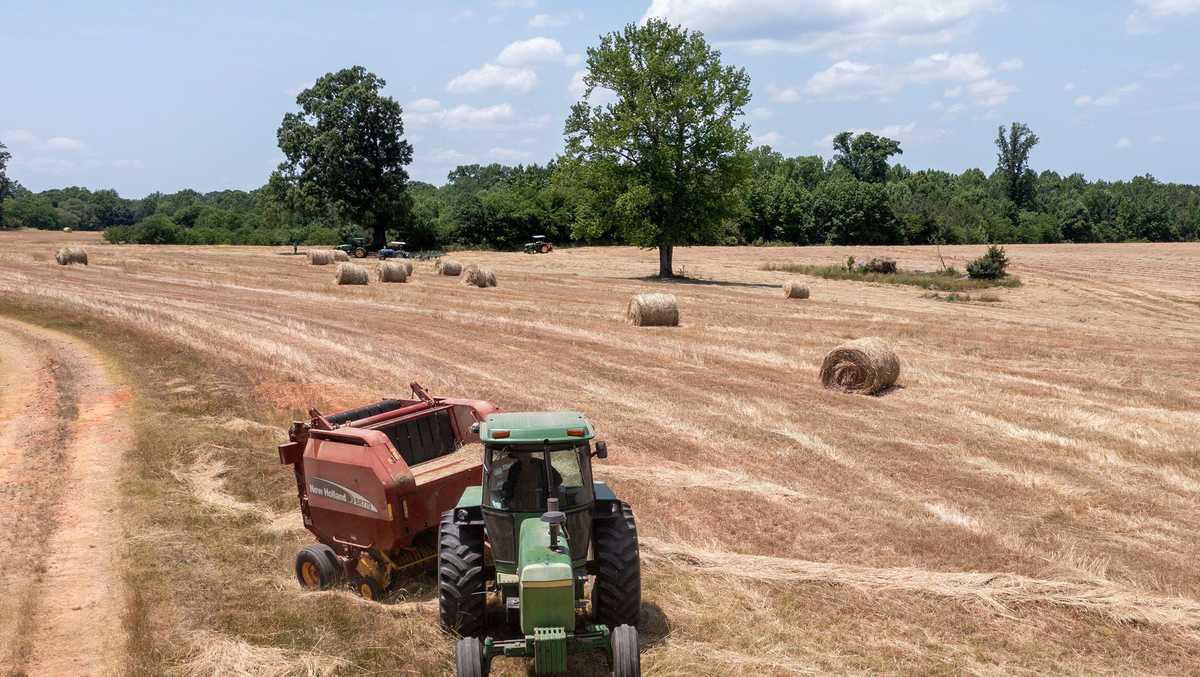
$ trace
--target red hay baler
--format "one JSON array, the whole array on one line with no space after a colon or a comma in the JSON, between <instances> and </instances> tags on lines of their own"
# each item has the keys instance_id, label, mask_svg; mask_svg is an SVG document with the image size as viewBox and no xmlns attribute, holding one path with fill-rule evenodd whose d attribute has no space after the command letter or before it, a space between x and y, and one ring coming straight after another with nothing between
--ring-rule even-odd
<instances>
[{"instance_id":1,"label":"red hay baler","mask_svg":"<svg viewBox=\"0 0 1200 677\"><path fill-rule=\"evenodd\" d=\"M295 421L289 431L289 442L278 446L281 463L294 467L304 525L319 541L298 552L295 564L296 578L305 589L328 589L346 580L362 597L378 600L388 591L401 571L433 559L437 553L436 533L441 514L454 507L466 487L480 484L482 454L459 450L466 444L480 441L471 427L498 409L486 401L431 397L415 382L412 388L415 399L387 399L369 405L330 414L311 409L309 422Z\"/></svg>"}]
</instances>

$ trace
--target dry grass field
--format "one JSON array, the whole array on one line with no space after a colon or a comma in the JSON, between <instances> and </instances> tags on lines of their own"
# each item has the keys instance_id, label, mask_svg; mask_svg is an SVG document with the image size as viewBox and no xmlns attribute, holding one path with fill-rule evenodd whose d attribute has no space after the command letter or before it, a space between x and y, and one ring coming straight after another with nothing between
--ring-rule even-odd
<instances>
[{"instance_id":1,"label":"dry grass field","mask_svg":"<svg viewBox=\"0 0 1200 677\"><path fill-rule=\"evenodd\" d=\"M429 576L417 577L391 605L366 604L345 593L302 594L291 576L291 557L308 539L295 512L295 482L275 456L283 428L309 405L347 405L405 392L414 379L436 394L482 397L509 409L578 408L590 416L611 449L598 471L637 512L644 564L643 664L646 675L811 674L1197 674L1200 662L1200 244L1009 246L1022 287L993 291L999 302L948 303L911 287L807 278L811 300L784 300L780 287L790 274L761 270L766 262L826 264L887 254L904 268L935 269L933 248L687 248L675 254L689 281L657 282L655 253L628 248L563 249L549 255L460 251L455 258L495 269L497 288L468 288L420 263L408 284L337 287L332 270L270 248L107 246L85 234L3 233L0 237L0 315L83 338L134 388L133 442L123 462L122 547L127 674L365 675L436 674L452 671L452 642L439 634ZM889 340L902 360L899 386L876 398L822 391L817 374L824 353L846 339L871 335ZM635 328L622 322L627 299L640 291L668 291L680 300L681 327ZM91 266L59 267L53 252L67 242L87 244ZM960 269L984 247L947 247L941 253ZM602 674L602 661L581 657L572 664L580 674ZM516 661L497 661L495 674L524 674ZM7 593L23 585L6 571Z\"/></svg>"}]
</instances>

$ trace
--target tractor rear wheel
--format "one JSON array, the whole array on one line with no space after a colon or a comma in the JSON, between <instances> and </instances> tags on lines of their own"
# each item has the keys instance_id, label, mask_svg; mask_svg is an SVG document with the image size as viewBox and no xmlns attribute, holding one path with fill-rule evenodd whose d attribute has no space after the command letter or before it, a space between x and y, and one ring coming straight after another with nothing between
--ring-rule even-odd
<instances>
[{"instance_id":1,"label":"tractor rear wheel","mask_svg":"<svg viewBox=\"0 0 1200 677\"><path fill-rule=\"evenodd\" d=\"M359 247L354 252L354 256L361 259L367 257L367 252L365 248Z\"/></svg>"},{"instance_id":2,"label":"tractor rear wheel","mask_svg":"<svg viewBox=\"0 0 1200 677\"><path fill-rule=\"evenodd\" d=\"M610 517L594 520L593 527L596 575L592 590L592 608L596 621L611 628L623 625L635 626L639 620L641 601L640 568L639 548L634 515L628 504L620 501L617 513Z\"/></svg>"},{"instance_id":3,"label":"tractor rear wheel","mask_svg":"<svg viewBox=\"0 0 1200 677\"><path fill-rule=\"evenodd\" d=\"M484 658L483 645L477 637L465 637L456 643L456 677L486 677L489 668Z\"/></svg>"},{"instance_id":4,"label":"tractor rear wheel","mask_svg":"<svg viewBox=\"0 0 1200 677\"><path fill-rule=\"evenodd\" d=\"M438 563L438 582L440 617L443 628L465 637L477 635L482 631L485 610L484 577L484 533L481 527L456 525L453 520L453 510L442 514L439 530Z\"/></svg>"},{"instance_id":5,"label":"tractor rear wheel","mask_svg":"<svg viewBox=\"0 0 1200 677\"><path fill-rule=\"evenodd\" d=\"M636 628L626 625L620 625L613 630L611 638L613 663L613 677L640 677L640 657L638 643L638 634Z\"/></svg>"},{"instance_id":6,"label":"tractor rear wheel","mask_svg":"<svg viewBox=\"0 0 1200 677\"><path fill-rule=\"evenodd\" d=\"M295 562L295 572L298 581L303 588L311 590L327 590L334 586L341 578L343 573L341 565L333 549L326 545L318 543L307 546L298 553Z\"/></svg>"}]
</instances>

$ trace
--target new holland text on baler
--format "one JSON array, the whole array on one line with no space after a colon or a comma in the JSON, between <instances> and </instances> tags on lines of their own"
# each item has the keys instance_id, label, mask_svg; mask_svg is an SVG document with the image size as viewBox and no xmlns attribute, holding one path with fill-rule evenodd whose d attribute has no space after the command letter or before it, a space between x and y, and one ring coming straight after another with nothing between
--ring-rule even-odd
<instances>
[{"instance_id":1,"label":"new holland text on baler","mask_svg":"<svg viewBox=\"0 0 1200 677\"><path fill-rule=\"evenodd\" d=\"M593 481L591 459L608 455L603 441L592 446L593 428L581 414L572 412L490 413L477 430L484 447L482 483L466 490L455 508L442 516L439 537L438 572L440 614L443 627L462 636L456 647L457 677L484 677L494 657L531 657L537 674L566 673L568 654L596 649L606 653L616 677L641 675L636 625L640 614L641 592L638 542L633 511L602 482ZM487 594L493 594L506 620L490 635L487 626ZM592 576L590 615L584 592Z\"/></svg>"}]
</instances>

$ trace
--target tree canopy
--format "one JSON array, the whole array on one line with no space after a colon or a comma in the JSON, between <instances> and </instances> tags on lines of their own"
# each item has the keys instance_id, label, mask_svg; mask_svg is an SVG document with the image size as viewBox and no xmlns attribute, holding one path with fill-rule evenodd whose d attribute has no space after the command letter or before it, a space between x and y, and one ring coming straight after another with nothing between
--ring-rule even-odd
<instances>
[{"instance_id":1,"label":"tree canopy","mask_svg":"<svg viewBox=\"0 0 1200 677\"><path fill-rule=\"evenodd\" d=\"M344 219L372 231L375 246L380 246L386 240L386 228L408 223L412 202L406 191L408 176L405 167L412 162L413 150L411 144L403 138L402 108L396 101L380 93L386 82L359 65L323 76L296 97L300 112L286 113L277 134L279 146L286 158L271 178L275 189L284 194L296 209L311 213L331 207Z\"/></svg>"},{"instance_id":2,"label":"tree canopy","mask_svg":"<svg viewBox=\"0 0 1200 677\"><path fill-rule=\"evenodd\" d=\"M564 168L567 188L577 196L575 232L580 237L601 237L614 225L622 238L640 247L657 247L660 255L659 276L673 277L673 246L720 242L726 221L740 210L740 192L751 168L746 153L750 138L747 126L738 120L750 99L749 78L744 69L723 65L719 54L701 35L653 18L643 25L628 25L624 30L601 37L600 45L588 49L584 98L572 106L565 125L566 146ZM614 99L603 104L601 91Z\"/></svg>"},{"instance_id":3,"label":"tree canopy","mask_svg":"<svg viewBox=\"0 0 1200 677\"><path fill-rule=\"evenodd\" d=\"M1027 207L1032 200L1034 184L1036 177L1029 168L1029 157L1032 149L1040 140L1025 123L1013 121L1007 134L1004 126L999 126L995 144L997 148L997 171L1003 175L1006 184L1007 194L1012 203L1019 209Z\"/></svg>"},{"instance_id":4,"label":"tree canopy","mask_svg":"<svg viewBox=\"0 0 1200 677\"><path fill-rule=\"evenodd\" d=\"M899 142L866 131L856 135L846 130L834 137L833 143L835 164L845 167L858 181L881 183L887 178L888 160L892 155L903 154Z\"/></svg>"},{"instance_id":5,"label":"tree canopy","mask_svg":"<svg viewBox=\"0 0 1200 677\"><path fill-rule=\"evenodd\" d=\"M4 222L3 215L3 207L4 199L8 197L10 188L7 173L7 163L12 158L4 143L0 141L0 224Z\"/></svg>"}]
</instances>

